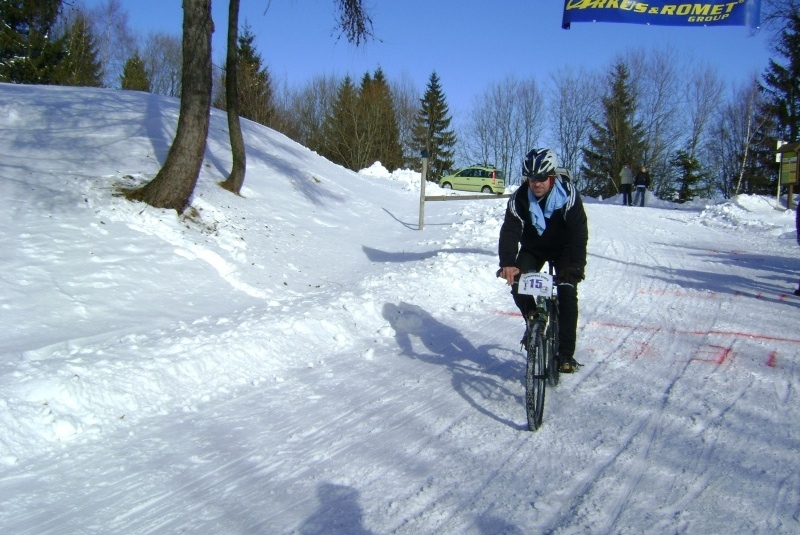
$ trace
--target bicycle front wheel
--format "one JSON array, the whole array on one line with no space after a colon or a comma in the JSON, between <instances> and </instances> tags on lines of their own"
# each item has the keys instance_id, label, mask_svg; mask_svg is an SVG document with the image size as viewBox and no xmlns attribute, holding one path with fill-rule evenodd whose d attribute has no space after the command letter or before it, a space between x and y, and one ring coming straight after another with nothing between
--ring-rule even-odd
<instances>
[{"instance_id":1,"label":"bicycle front wheel","mask_svg":"<svg viewBox=\"0 0 800 535\"><path fill-rule=\"evenodd\" d=\"M541 325L538 325L533 331L527 350L526 387L526 412L529 430L534 431L542 424L546 381L546 358L545 343L543 338Z\"/></svg>"},{"instance_id":2,"label":"bicycle front wheel","mask_svg":"<svg viewBox=\"0 0 800 535\"><path fill-rule=\"evenodd\" d=\"M551 386L556 386L559 381L560 365L558 355L559 335L558 309L556 300L551 300L548 307L549 317L549 321L546 336L547 361L548 365L548 380Z\"/></svg>"}]
</instances>

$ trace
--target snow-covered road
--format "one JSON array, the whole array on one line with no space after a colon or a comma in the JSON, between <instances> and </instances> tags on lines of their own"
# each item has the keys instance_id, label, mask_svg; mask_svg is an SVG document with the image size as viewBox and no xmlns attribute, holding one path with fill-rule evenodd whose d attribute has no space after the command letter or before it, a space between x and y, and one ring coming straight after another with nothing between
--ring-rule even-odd
<instances>
[{"instance_id":1,"label":"snow-covered road","mask_svg":"<svg viewBox=\"0 0 800 535\"><path fill-rule=\"evenodd\" d=\"M70 118L97 121L91 132L104 138L101 158L86 150L84 167L68 171L20 149L25 128L0 130L0 151L0 188L12 207L0 218L4 296L26 291L30 301L3 299L0 320L14 327L0 338L0 448L0 532L14 534L201 533L318 534L741 533L792 534L800 531L799 299L791 295L800 272L792 214L774 209L775 199L741 196L730 202L676 208L657 201L645 209L586 199L590 230L588 278L580 287L579 371L547 391L544 426L528 433L522 406L524 361L517 342L524 328L506 288L493 274L504 200L441 202L427 204L425 230L418 231L414 174L348 173L267 130L248 123L246 133L251 157L245 196L236 199L215 186L219 170L205 168L199 187L200 224L126 202L103 187L135 169L146 175L156 169L146 143L118 125L145 121L148 96L110 91L89 92L89 99L115 99L125 118L80 109L87 96L75 90L32 89L34 97L0 83L0 95L32 114L59 109L67 132ZM213 114L209 151L224 159L224 114ZM57 213L42 208L47 198L60 198ZM117 151L116 170L106 162L108 151ZM7 107L0 122L16 117Z\"/></svg>"}]
</instances>

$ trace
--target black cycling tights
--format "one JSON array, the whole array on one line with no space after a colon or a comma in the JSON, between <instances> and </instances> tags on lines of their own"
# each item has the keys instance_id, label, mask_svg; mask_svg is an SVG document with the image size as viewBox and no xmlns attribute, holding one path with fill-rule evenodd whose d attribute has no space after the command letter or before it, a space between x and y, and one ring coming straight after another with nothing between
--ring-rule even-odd
<instances>
[{"instance_id":1,"label":"black cycling tights","mask_svg":"<svg viewBox=\"0 0 800 535\"><path fill-rule=\"evenodd\" d=\"M557 289L559 304L559 354L562 359L572 357L575 352L578 320L578 308L577 285L559 285ZM524 251L518 256L517 265L521 272L540 271L545 261L540 261ZM530 308L535 306L533 296L518 294L518 285L516 281L512 287L511 292L516 305L524 317Z\"/></svg>"},{"instance_id":2,"label":"black cycling tights","mask_svg":"<svg viewBox=\"0 0 800 535\"><path fill-rule=\"evenodd\" d=\"M578 320L578 305L577 290L575 286L567 285L562 285L557 287L559 303L559 353L562 358L568 358L574 355L576 343L576 335ZM512 294L516 305L524 316L530 308L535 307L533 297L529 295L521 295L517 293L518 285L515 283L512 287Z\"/></svg>"}]
</instances>

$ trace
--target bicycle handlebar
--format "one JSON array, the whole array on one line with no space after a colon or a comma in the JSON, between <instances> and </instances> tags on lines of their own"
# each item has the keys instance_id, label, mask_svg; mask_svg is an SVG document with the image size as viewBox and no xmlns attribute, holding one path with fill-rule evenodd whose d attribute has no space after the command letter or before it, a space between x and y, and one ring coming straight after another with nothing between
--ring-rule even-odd
<instances>
[{"instance_id":1,"label":"bicycle handlebar","mask_svg":"<svg viewBox=\"0 0 800 535\"><path fill-rule=\"evenodd\" d=\"M553 281L556 286L570 286L575 287L575 284L566 282L562 282L557 279L559 278L554 278L554 281ZM504 268L499 268L496 273L496 278L503 278L502 275L502 269ZM522 274L522 272L519 273Z\"/></svg>"}]
</instances>

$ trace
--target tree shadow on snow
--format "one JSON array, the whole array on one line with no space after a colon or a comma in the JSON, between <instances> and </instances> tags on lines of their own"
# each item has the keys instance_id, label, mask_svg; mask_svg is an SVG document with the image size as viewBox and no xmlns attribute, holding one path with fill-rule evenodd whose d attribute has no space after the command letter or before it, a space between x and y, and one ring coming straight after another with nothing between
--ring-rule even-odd
<instances>
[{"instance_id":1,"label":"tree shadow on snow","mask_svg":"<svg viewBox=\"0 0 800 535\"><path fill-rule=\"evenodd\" d=\"M386 208L382 208L385 212L399 223L407 228L411 230L419 230L419 219L417 218L414 223L405 222L400 219L387 209ZM448 226L452 225L452 222L444 222L440 223L428 222L423 222L424 227L437 226Z\"/></svg>"},{"instance_id":2,"label":"tree shadow on snow","mask_svg":"<svg viewBox=\"0 0 800 535\"><path fill-rule=\"evenodd\" d=\"M785 296L792 293L796 287L796 282L799 274L797 260L791 256L784 257L739 251L725 251L699 248L684 247L692 251L693 256L708 259L709 271L674 269L667 271L668 277L655 276L669 282L678 282L684 289L705 290L721 294L725 293L745 297L750 297L771 302L794 305L794 300L786 301ZM729 274L729 269L731 265L750 270L753 276L747 277Z\"/></svg>"},{"instance_id":3,"label":"tree shadow on snow","mask_svg":"<svg viewBox=\"0 0 800 535\"><path fill-rule=\"evenodd\" d=\"M507 402L510 397L513 405L522 406L522 390L509 390L508 383L518 384L524 375L522 361L505 360L497 358L491 351L502 347L494 345L473 346L459 331L440 322L419 306L402 302L398 304L386 303L383 308L383 315L395 331L395 338L404 355L429 363L446 367L451 373L453 387L470 405L483 414L515 429L526 430L527 426L502 417L489 409L488 405ZM421 344L427 352L414 350L415 339Z\"/></svg>"},{"instance_id":4,"label":"tree shadow on snow","mask_svg":"<svg viewBox=\"0 0 800 535\"><path fill-rule=\"evenodd\" d=\"M653 270L652 278L671 284L676 284L685 290L706 291L756 299L793 306L797 306L796 300L785 300L786 296L791 294L797 286L797 280L800 274L797 260L793 258L733 251L718 251L709 249L684 247L693 251L692 256L707 258L708 271L663 267ZM751 270L752 278L729 273L731 264ZM632 265L651 270L652 266L630 262L625 262L628 266ZM599 255L591 255L608 260L622 262L621 260ZM672 244L653 244L674 247Z\"/></svg>"},{"instance_id":5,"label":"tree shadow on snow","mask_svg":"<svg viewBox=\"0 0 800 535\"><path fill-rule=\"evenodd\" d=\"M461 248L441 249L425 252L397 252L383 251L369 247L363 245L362 249L370 261L383 263L386 262L398 263L407 262L415 262L434 257L441 253L468 254L481 254L489 256L496 256L495 252L483 249L471 248Z\"/></svg>"},{"instance_id":6,"label":"tree shadow on snow","mask_svg":"<svg viewBox=\"0 0 800 535\"><path fill-rule=\"evenodd\" d=\"M524 531L516 526L507 522L505 519L492 515L487 515L483 516L479 516L477 520L477 524L481 534L488 535L524 535Z\"/></svg>"},{"instance_id":7,"label":"tree shadow on snow","mask_svg":"<svg viewBox=\"0 0 800 535\"><path fill-rule=\"evenodd\" d=\"M327 483L318 486L317 493L319 504L315 512L308 518L296 532L302 535L372 535L372 532L363 526L363 512L358 502L359 492L351 487Z\"/></svg>"}]
</instances>

